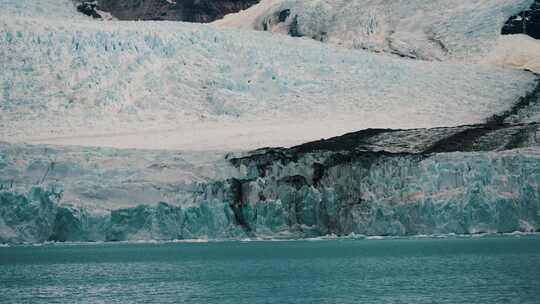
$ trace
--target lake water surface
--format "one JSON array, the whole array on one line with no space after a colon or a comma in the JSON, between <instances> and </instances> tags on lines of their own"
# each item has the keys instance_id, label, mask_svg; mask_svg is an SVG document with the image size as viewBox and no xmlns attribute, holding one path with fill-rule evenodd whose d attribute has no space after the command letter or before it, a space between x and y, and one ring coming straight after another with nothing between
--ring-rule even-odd
<instances>
[{"instance_id":1,"label":"lake water surface","mask_svg":"<svg viewBox=\"0 0 540 304\"><path fill-rule=\"evenodd\" d=\"M61 245L29 246L0 248L0 303L7 303L277 303L506 303L540 303L540 236L509 237L496 237L427 239L353 240L264 242L221 242L199 243Z\"/></svg>"}]
</instances>

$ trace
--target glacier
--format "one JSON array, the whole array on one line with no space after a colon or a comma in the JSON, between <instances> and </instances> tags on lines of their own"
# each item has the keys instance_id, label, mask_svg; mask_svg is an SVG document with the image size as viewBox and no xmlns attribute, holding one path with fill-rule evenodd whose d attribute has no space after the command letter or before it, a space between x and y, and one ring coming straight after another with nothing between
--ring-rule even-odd
<instances>
[{"instance_id":1,"label":"glacier","mask_svg":"<svg viewBox=\"0 0 540 304\"><path fill-rule=\"evenodd\" d=\"M31 11L34 1L3 1L0 25L1 90L0 99L0 139L11 142L163 149L196 150L252 149L263 146L287 146L366 128L425 128L480 123L490 116L511 107L513 102L533 88L536 75L528 72L492 66L450 62L446 63L421 62L328 46L308 40L299 40L268 33L217 29L213 26L166 22L97 22L85 17L64 17L45 18L46 14L10 13L23 4ZM40 9L46 10L53 6L51 0L40 1ZM284 135L279 129L289 129Z\"/></svg>"},{"instance_id":2,"label":"glacier","mask_svg":"<svg viewBox=\"0 0 540 304\"><path fill-rule=\"evenodd\" d=\"M161 240L297 239L330 235L404 236L423 234L466 234L540 231L540 85L538 73L538 41L522 35L500 36L505 19L530 6L532 0L454 1L267 1L210 25L164 22L95 21L77 12L70 0L0 0L0 217L0 244ZM279 34L292 28L295 36L308 36L299 39ZM262 26L269 32L251 31Z\"/></svg>"}]
</instances>

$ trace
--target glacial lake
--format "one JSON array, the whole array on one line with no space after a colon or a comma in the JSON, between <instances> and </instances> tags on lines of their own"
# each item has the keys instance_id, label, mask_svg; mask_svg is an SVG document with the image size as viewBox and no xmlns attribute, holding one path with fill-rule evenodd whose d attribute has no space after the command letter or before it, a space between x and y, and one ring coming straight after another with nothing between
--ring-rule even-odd
<instances>
[{"instance_id":1,"label":"glacial lake","mask_svg":"<svg viewBox=\"0 0 540 304\"><path fill-rule=\"evenodd\" d=\"M233 242L140 244L113 243L109 244L76 244L4 247L0 249L0 303L232 303L407 303L506 303L540 303L540 236L522 236L423 238L368 240L352 240Z\"/></svg>"}]
</instances>

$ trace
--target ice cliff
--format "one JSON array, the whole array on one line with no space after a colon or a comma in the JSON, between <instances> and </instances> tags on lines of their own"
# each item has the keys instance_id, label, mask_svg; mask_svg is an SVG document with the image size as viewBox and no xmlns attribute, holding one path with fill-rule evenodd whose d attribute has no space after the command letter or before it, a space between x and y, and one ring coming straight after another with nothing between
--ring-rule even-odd
<instances>
[{"instance_id":1,"label":"ice cliff","mask_svg":"<svg viewBox=\"0 0 540 304\"><path fill-rule=\"evenodd\" d=\"M369 151L287 150L264 150L243 158L231 159L238 170L238 175L224 180L211 180L186 184L170 182L163 188L143 185L151 181L132 181L128 176L118 180L122 188L104 183L96 185L91 194L58 187L62 183L71 184L67 179L38 183L27 192L17 189L20 185L4 178L0 195L0 242L15 243L53 241L99 241L144 240L269 238L295 238L319 236L329 234L400 235L457 233L462 234L490 232L536 231L540 230L540 153L537 147L497 152L459 152L428 154L400 152ZM11 168L11 163L20 161L16 155L6 155L4 146L2 152L6 163L0 172L3 177ZM108 205L90 204L97 201L112 203L120 198L113 196L114 192L123 193L133 207L126 204ZM147 197L128 192L137 183L151 193ZM160 195L162 200L151 198Z\"/></svg>"},{"instance_id":2,"label":"ice cliff","mask_svg":"<svg viewBox=\"0 0 540 304\"><path fill-rule=\"evenodd\" d=\"M329 234L343 235L356 234L371 235L462 234L540 231L540 126L538 122L540 87L539 82L536 89L517 101L510 110L494 115L484 124L445 128L395 130L385 129L370 129L287 148L264 148L250 152L220 153L121 150L106 148L56 147L0 144L0 242L15 243L54 241L97 241L316 237Z\"/></svg>"}]
</instances>

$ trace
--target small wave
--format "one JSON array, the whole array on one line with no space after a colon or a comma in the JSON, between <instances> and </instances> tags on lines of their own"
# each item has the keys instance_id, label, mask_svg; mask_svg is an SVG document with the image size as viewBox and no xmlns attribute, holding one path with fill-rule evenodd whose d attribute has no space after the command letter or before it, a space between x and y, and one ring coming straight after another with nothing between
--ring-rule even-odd
<instances>
[{"instance_id":1,"label":"small wave","mask_svg":"<svg viewBox=\"0 0 540 304\"><path fill-rule=\"evenodd\" d=\"M513 231L515 232L508 233L504 233L501 235L508 236L519 237L536 236L540 236L540 232L531 232Z\"/></svg>"},{"instance_id":2,"label":"small wave","mask_svg":"<svg viewBox=\"0 0 540 304\"><path fill-rule=\"evenodd\" d=\"M346 237L341 237L334 234L331 234L323 236L308 238L303 240L310 241L315 241L332 240L336 240L341 238L345 238Z\"/></svg>"},{"instance_id":3,"label":"small wave","mask_svg":"<svg viewBox=\"0 0 540 304\"><path fill-rule=\"evenodd\" d=\"M219 240L200 239L181 239L183 240L178 240L166 241L163 243L204 243L215 242L219 242Z\"/></svg>"},{"instance_id":4,"label":"small wave","mask_svg":"<svg viewBox=\"0 0 540 304\"><path fill-rule=\"evenodd\" d=\"M540 232L529 232L516 231L505 233L488 233L466 234L457 234L453 233L445 234L424 234L405 236L394 236L366 235L352 233L348 235L341 235L331 234L322 236L306 238L300 238L297 236L263 236L250 238L234 239L210 239L206 238L194 239L158 240L139 240L117 241L73 242L46 242L40 243L8 244L0 244L0 247L25 246L32 246L36 247L43 246L93 246L117 244L154 244L158 245L162 244L181 243L211 243L234 242L244 243L257 242L285 242L308 241L316 242L319 241L361 241L390 240L439 239L462 238L464 239L498 237L540 237Z\"/></svg>"},{"instance_id":5,"label":"small wave","mask_svg":"<svg viewBox=\"0 0 540 304\"><path fill-rule=\"evenodd\" d=\"M365 239L370 240L382 240L386 238L383 236L369 236Z\"/></svg>"}]
</instances>

